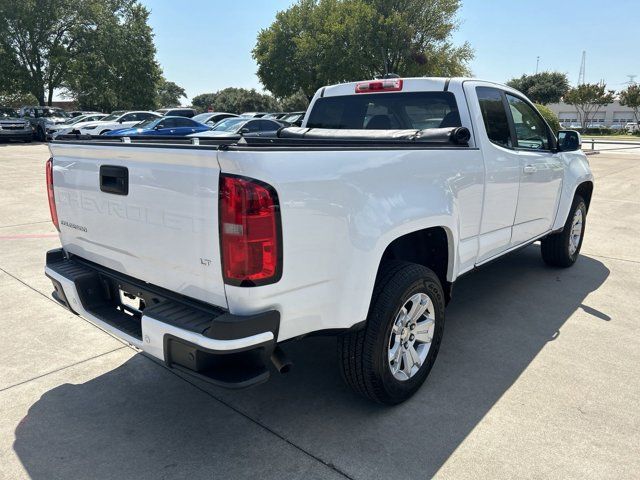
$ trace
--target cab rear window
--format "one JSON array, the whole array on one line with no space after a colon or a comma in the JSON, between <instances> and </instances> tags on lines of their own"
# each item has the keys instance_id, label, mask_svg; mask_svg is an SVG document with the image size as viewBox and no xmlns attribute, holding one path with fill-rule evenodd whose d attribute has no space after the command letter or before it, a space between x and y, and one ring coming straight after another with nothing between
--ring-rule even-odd
<instances>
[{"instance_id":1,"label":"cab rear window","mask_svg":"<svg viewBox=\"0 0 640 480\"><path fill-rule=\"evenodd\" d=\"M459 114L454 95L450 92L407 92L403 93L385 93L339 96L318 98L315 103L311 112L306 127L311 128L352 129L372 129L376 130L387 129L423 129L453 127L461 126Z\"/></svg>"}]
</instances>

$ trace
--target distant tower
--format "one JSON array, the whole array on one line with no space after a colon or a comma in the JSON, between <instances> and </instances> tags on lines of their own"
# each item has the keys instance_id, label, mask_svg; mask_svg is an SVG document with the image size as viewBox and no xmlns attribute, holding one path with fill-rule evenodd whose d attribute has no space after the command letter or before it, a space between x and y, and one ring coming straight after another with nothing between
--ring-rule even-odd
<instances>
[{"instance_id":1,"label":"distant tower","mask_svg":"<svg viewBox=\"0 0 640 480\"><path fill-rule=\"evenodd\" d=\"M636 75L627 75L627 76L629 79L630 80L624 83L625 84L630 86L632 85L636 85L635 78L638 76Z\"/></svg>"},{"instance_id":2,"label":"distant tower","mask_svg":"<svg viewBox=\"0 0 640 480\"><path fill-rule=\"evenodd\" d=\"M538 74L539 66L540 56L537 56L536 66L536 70L535 73Z\"/></svg>"},{"instance_id":3,"label":"distant tower","mask_svg":"<svg viewBox=\"0 0 640 480\"><path fill-rule=\"evenodd\" d=\"M577 84L580 85L585 83L585 71L586 55L586 51L582 51L582 56L580 70Z\"/></svg>"}]
</instances>

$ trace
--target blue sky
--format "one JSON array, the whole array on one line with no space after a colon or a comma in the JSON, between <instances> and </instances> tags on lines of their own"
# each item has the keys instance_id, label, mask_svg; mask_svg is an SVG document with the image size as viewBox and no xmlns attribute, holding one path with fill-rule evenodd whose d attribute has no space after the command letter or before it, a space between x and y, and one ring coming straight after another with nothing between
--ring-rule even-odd
<instances>
[{"instance_id":1,"label":"blue sky","mask_svg":"<svg viewBox=\"0 0 640 480\"><path fill-rule=\"evenodd\" d=\"M623 88L629 74L637 74L640 82L640 0L618 0L609 3L598 0L465 0L459 13L460 27L453 37L455 43L469 42L475 51L475 58L470 65L475 77L502 82L525 73L535 73L536 57L540 55L540 70L557 70L567 73L572 84L577 80L582 51L586 50L586 80L591 83L604 79L610 88L617 90ZM239 0L232 2L217 0L194 0L188 1L142 0L152 11L150 21L156 37L157 56L167 78L184 87L190 98L200 93L211 92L230 86L262 89L255 74L256 65L250 54L259 30L271 25L277 11L285 9L294 2L290 0Z\"/></svg>"}]
</instances>

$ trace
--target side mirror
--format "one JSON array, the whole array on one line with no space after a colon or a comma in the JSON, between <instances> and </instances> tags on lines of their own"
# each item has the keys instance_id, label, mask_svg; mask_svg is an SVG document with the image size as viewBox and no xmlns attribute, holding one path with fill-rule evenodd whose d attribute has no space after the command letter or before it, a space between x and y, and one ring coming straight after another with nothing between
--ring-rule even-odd
<instances>
[{"instance_id":1,"label":"side mirror","mask_svg":"<svg viewBox=\"0 0 640 480\"><path fill-rule=\"evenodd\" d=\"M582 145L581 138L580 134L574 130L562 130L558 132L558 150L566 152L571 151L575 151L580 149Z\"/></svg>"},{"instance_id":2,"label":"side mirror","mask_svg":"<svg viewBox=\"0 0 640 480\"><path fill-rule=\"evenodd\" d=\"M154 129L157 130L164 128L165 128L164 124L159 124L155 126Z\"/></svg>"},{"instance_id":3,"label":"side mirror","mask_svg":"<svg viewBox=\"0 0 640 480\"><path fill-rule=\"evenodd\" d=\"M242 134L250 133L250 129L246 127L245 127L241 128L241 129L239 133Z\"/></svg>"}]
</instances>

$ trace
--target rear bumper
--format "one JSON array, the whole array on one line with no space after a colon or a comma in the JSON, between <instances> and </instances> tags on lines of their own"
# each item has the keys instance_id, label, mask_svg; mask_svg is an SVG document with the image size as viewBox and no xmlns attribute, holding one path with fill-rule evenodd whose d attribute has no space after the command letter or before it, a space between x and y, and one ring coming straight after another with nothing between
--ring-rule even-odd
<instances>
[{"instance_id":1,"label":"rear bumper","mask_svg":"<svg viewBox=\"0 0 640 480\"><path fill-rule=\"evenodd\" d=\"M20 129L2 129L0 132L0 139L22 140L26 140L31 139L33 135L31 129L26 130Z\"/></svg>"},{"instance_id":2,"label":"rear bumper","mask_svg":"<svg viewBox=\"0 0 640 480\"><path fill-rule=\"evenodd\" d=\"M279 312L271 311L249 316L236 316L223 309L181 296L76 257L68 257L62 249L47 252L45 273L53 281L55 298L71 311L136 347L161 360L169 367L181 370L215 384L232 388L241 388L266 381L269 377L268 363L276 344L280 318ZM137 311L121 303L121 290L144 300L145 307Z\"/></svg>"}]
</instances>

